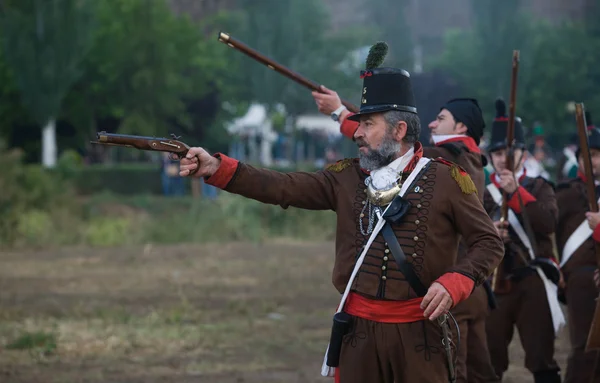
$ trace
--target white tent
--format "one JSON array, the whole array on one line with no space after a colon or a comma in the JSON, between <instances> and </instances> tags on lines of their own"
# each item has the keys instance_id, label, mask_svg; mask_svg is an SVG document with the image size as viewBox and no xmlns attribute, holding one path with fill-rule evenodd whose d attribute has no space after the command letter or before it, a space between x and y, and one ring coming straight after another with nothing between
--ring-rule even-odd
<instances>
[{"instance_id":1,"label":"white tent","mask_svg":"<svg viewBox=\"0 0 600 383\"><path fill-rule=\"evenodd\" d=\"M272 156L271 151L273 142L277 139L277 133L273 130L272 121L268 117L266 109L263 105L257 104L251 104L246 114L243 116L234 120L230 123L226 125L226 130L233 135L242 135L253 138L260 137L260 147L256 147L256 141L252 140L248 140L248 148L251 153L251 157L255 157L253 153L257 154L260 160L261 164L268 166L272 165Z\"/></svg>"},{"instance_id":2,"label":"white tent","mask_svg":"<svg viewBox=\"0 0 600 383\"><path fill-rule=\"evenodd\" d=\"M333 121L330 117L322 115L302 115L297 118L296 123L296 127L300 130L306 130L310 132L315 131L321 131L325 132L329 136L336 136L340 135L340 123Z\"/></svg>"},{"instance_id":3,"label":"white tent","mask_svg":"<svg viewBox=\"0 0 600 383\"><path fill-rule=\"evenodd\" d=\"M234 120L225 127L230 134L247 134L253 136L257 134L272 130L272 125L270 119L268 119L266 109L263 105L257 104L252 104L245 115Z\"/></svg>"}]
</instances>

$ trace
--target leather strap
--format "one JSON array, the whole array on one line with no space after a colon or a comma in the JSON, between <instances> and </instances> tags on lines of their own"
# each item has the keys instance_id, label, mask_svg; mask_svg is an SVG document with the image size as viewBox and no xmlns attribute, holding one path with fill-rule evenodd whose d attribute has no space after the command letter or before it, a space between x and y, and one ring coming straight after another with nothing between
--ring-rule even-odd
<instances>
[{"instance_id":1,"label":"leather strap","mask_svg":"<svg viewBox=\"0 0 600 383\"><path fill-rule=\"evenodd\" d=\"M386 222L382 230L382 234L392 254L399 269L403 274L411 287L419 297L425 296L427 292L427 289L419 279L414 270L411 264L406 261L406 257L389 222Z\"/></svg>"}]
</instances>

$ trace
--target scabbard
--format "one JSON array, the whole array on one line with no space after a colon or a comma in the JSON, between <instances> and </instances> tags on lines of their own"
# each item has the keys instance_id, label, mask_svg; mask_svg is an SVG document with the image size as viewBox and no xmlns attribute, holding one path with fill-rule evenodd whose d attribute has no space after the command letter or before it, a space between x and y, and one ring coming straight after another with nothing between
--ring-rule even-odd
<instances>
[{"instance_id":1,"label":"scabbard","mask_svg":"<svg viewBox=\"0 0 600 383\"><path fill-rule=\"evenodd\" d=\"M334 315L329 347L327 354L327 366L332 367L338 367L339 363L340 355L343 342L343 338L348 332L351 326L352 316L344 312L339 312Z\"/></svg>"}]
</instances>

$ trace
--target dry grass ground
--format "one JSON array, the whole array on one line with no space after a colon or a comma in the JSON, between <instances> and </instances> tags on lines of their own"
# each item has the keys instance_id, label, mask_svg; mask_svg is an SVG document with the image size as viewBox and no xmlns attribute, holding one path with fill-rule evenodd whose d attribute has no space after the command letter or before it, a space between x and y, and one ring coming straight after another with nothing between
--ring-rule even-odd
<instances>
[{"instance_id":1,"label":"dry grass ground","mask_svg":"<svg viewBox=\"0 0 600 383\"><path fill-rule=\"evenodd\" d=\"M31 382L49 383L108 382L112 383L197 382L233 383L284 382L333 382L319 375L322 355L328 341L331 316L339 298L330 283L333 243L308 244L285 241L271 241L265 244L238 243L219 245L152 246L108 249L71 248L58 251L0 253L0 382L12 383ZM513 343L511 351L513 363L505 382L532 382L530 374L522 368L523 356L518 341ZM557 342L559 363L564 367L569 339L563 333ZM5 348L24 339L36 343L19 350Z\"/></svg>"}]
</instances>

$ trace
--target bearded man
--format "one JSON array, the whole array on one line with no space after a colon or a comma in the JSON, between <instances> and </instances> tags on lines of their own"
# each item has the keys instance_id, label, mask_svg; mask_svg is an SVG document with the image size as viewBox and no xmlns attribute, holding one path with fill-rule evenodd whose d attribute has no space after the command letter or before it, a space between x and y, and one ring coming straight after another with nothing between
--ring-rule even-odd
<instances>
[{"instance_id":1,"label":"bearded man","mask_svg":"<svg viewBox=\"0 0 600 383\"><path fill-rule=\"evenodd\" d=\"M482 112L476 99L469 98L456 98L449 101L441 107L435 119L428 124L435 147L424 147L423 152L426 157L435 158L439 157L456 163L466 170L476 185L479 198L482 203L485 189L485 177L483 169L487 162L486 157L482 155L479 146L485 125ZM495 308L495 299L487 281L482 285L477 287L471 297L456 307L452 311L460 329L460 347L457 360L457 383L484 383L497 382L498 378L492 365L486 338L485 321L491 308ZM322 86L321 91L312 93L320 112L331 116L334 121L340 122L340 132L345 136L352 139L359 124L350 118L353 114L346 109L337 93ZM461 245L459 249L459 257L466 255L466 247Z\"/></svg>"},{"instance_id":2,"label":"bearded man","mask_svg":"<svg viewBox=\"0 0 600 383\"><path fill-rule=\"evenodd\" d=\"M354 138L359 148L359 158L342 160L321 171L284 173L252 167L221 154L211 155L201 148L192 148L180 164L181 176L205 177L206 182L229 192L266 203L315 210L333 210L337 216L336 250L332 281L342 298L336 315L322 374L336 377L341 383L368 382L441 382L454 380L454 351L451 347L455 340L448 324L447 311L467 298L476 286L480 286L502 258L503 246L491 220L482 207L471 179L463 169L445 160L424 158L422 145L417 141L420 125L408 72L401 69L379 67L382 60L375 57L380 47L375 45L367 61L367 69L361 72L363 83L360 113L350 117L359 122ZM467 248L465 256L457 261L457 250L462 237Z\"/></svg>"}]
</instances>

